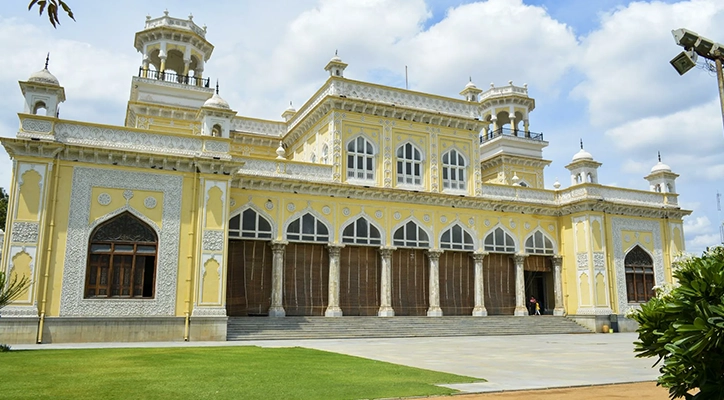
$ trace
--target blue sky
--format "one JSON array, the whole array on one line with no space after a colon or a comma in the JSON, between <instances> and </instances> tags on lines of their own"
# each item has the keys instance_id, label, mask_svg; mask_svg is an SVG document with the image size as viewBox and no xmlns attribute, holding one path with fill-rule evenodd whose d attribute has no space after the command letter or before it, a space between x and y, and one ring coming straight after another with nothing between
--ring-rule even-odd
<instances>
[{"instance_id":1,"label":"blue sky","mask_svg":"<svg viewBox=\"0 0 724 400\"><path fill-rule=\"evenodd\" d=\"M715 75L698 68L680 77L668 63L679 51L669 31L683 27L724 43L724 2L713 0L634 2L618 0L505 0L469 1L377 0L221 1L205 4L186 0L102 2L87 0L69 0L77 21L61 16L61 25L54 30L44 18L26 10L25 1L11 1L0 12L0 51L6 55L0 84L0 136L15 136L23 101L17 82L42 68L46 52L51 51L50 69L66 89L67 100L61 107L61 118L122 125L132 78L142 59L133 47L134 33L142 28L147 14L157 18L166 7L174 17L185 18L191 11L197 24L209 26L207 37L216 47L204 73L221 84L221 94L240 115L277 120L290 101L299 107L327 78L323 67L336 50L348 65L346 77L394 86L404 86L404 70L408 65L410 88L456 98L470 76L478 86L527 83L537 105L530 117L531 130L543 133L550 144L543 156L554 161L546 171L546 186L551 188L556 178L566 187L570 179L566 169L582 138L586 149L600 162L599 179L602 184L648 190L647 175L661 150L662 158L679 175L677 186L682 207L695 211L684 223L688 250L696 253L719 242L718 228L721 221L716 206L716 191L724 192L724 137ZM0 187L9 186L11 162L0 148Z\"/></svg>"}]
</instances>

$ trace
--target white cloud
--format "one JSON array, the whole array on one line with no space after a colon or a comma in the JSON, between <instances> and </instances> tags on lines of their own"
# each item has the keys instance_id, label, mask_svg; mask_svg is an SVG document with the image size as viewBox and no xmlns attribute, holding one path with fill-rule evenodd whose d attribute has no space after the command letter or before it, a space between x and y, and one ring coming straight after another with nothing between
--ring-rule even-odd
<instances>
[{"instance_id":1,"label":"white cloud","mask_svg":"<svg viewBox=\"0 0 724 400\"><path fill-rule=\"evenodd\" d=\"M702 217L690 218L686 220L684 225L684 229L687 235L695 236L704 233L712 233L712 225L708 217L704 216Z\"/></svg>"},{"instance_id":2,"label":"white cloud","mask_svg":"<svg viewBox=\"0 0 724 400\"><path fill-rule=\"evenodd\" d=\"M712 234L708 234L695 236L693 239L686 241L686 245L687 251L697 254L701 253L705 248L713 246L720 243L720 237L718 233L714 233Z\"/></svg>"}]
</instances>

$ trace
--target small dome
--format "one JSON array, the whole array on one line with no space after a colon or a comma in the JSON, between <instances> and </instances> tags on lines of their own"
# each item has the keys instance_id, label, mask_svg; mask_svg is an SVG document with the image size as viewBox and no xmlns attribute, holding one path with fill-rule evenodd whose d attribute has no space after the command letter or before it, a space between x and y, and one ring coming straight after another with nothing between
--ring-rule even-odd
<instances>
[{"instance_id":1,"label":"small dome","mask_svg":"<svg viewBox=\"0 0 724 400\"><path fill-rule=\"evenodd\" d=\"M466 85L465 87L466 89L469 88L477 88L475 84L471 81L469 81Z\"/></svg>"},{"instance_id":2,"label":"small dome","mask_svg":"<svg viewBox=\"0 0 724 400\"><path fill-rule=\"evenodd\" d=\"M56 86L60 86L58 79L46 68L32 74L31 75L28 80L30 82L44 83Z\"/></svg>"},{"instance_id":3,"label":"small dome","mask_svg":"<svg viewBox=\"0 0 724 400\"><path fill-rule=\"evenodd\" d=\"M341 58L336 54L331 58L330 62L342 62Z\"/></svg>"},{"instance_id":4,"label":"small dome","mask_svg":"<svg viewBox=\"0 0 724 400\"><path fill-rule=\"evenodd\" d=\"M225 109L230 110L230 107L228 103L216 93L213 96L207 100L206 101L203 106L206 107Z\"/></svg>"},{"instance_id":5,"label":"small dome","mask_svg":"<svg viewBox=\"0 0 724 400\"><path fill-rule=\"evenodd\" d=\"M588 152L583 149L580 149L578 153L575 154L572 160L572 162L583 160L593 161L594 159L592 155Z\"/></svg>"},{"instance_id":6,"label":"small dome","mask_svg":"<svg viewBox=\"0 0 724 400\"><path fill-rule=\"evenodd\" d=\"M291 102L289 106L285 111L286 114L288 112L295 113L298 111L292 106Z\"/></svg>"},{"instance_id":7,"label":"small dome","mask_svg":"<svg viewBox=\"0 0 724 400\"><path fill-rule=\"evenodd\" d=\"M656 165L652 167L651 172L652 174L658 172L671 172L671 168L666 164L665 164L660 161L656 164Z\"/></svg>"}]
</instances>

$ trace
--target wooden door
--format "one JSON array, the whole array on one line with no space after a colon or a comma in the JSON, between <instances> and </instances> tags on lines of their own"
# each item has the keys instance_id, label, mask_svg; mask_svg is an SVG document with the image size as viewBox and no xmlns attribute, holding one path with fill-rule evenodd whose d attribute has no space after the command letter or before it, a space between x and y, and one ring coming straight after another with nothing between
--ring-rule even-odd
<instances>
[{"instance_id":1,"label":"wooden door","mask_svg":"<svg viewBox=\"0 0 724 400\"><path fill-rule=\"evenodd\" d=\"M429 308L428 285L428 261L423 250L415 249L400 248L394 251L392 257L392 305L396 316L424 316Z\"/></svg>"},{"instance_id":2,"label":"wooden door","mask_svg":"<svg viewBox=\"0 0 724 400\"><path fill-rule=\"evenodd\" d=\"M340 256L340 306L345 316L376 316L379 309L381 260L377 248L360 246L348 246L342 249Z\"/></svg>"},{"instance_id":3,"label":"wooden door","mask_svg":"<svg viewBox=\"0 0 724 400\"><path fill-rule=\"evenodd\" d=\"M439 284L440 294L440 305L444 315L448 316L457 315L471 315L474 307L474 260L470 257L470 253L455 251L447 251L441 254L439 262L439 272L440 280Z\"/></svg>"},{"instance_id":4,"label":"wooden door","mask_svg":"<svg viewBox=\"0 0 724 400\"><path fill-rule=\"evenodd\" d=\"M328 251L325 244L290 243L286 246L284 268L284 282L283 305L287 316L323 316L328 303L329 259Z\"/></svg>"},{"instance_id":5,"label":"wooden door","mask_svg":"<svg viewBox=\"0 0 724 400\"><path fill-rule=\"evenodd\" d=\"M498 254L492 253L485 256L483 260L484 288L485 305L489 315L513 315L515 308L515 266L514 262L509 254Z\"/></svg>"},{"instance_id":6,"label":"wooden door","mask_svg":"<svg viewBox=\"0 0 724 400\"><path fill-rule=\"evenodd\" d=\"M228 316L267 316L271 301L272 251L267 242L252 240L230 240L228 251L226 308Z\"/></svg>"}]
</instances>

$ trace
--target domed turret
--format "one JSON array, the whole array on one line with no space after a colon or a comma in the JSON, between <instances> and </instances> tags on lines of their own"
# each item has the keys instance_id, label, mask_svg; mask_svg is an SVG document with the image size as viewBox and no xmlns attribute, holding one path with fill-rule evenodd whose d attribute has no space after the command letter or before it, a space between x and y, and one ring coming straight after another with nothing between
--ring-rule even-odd
<instances>
[{"instance_id":1,"label":"domed turret","mask_svg":"<svg viewBox=\"0 0 724 400\"><path fill-rule=\"evenodd\" d=\"M468 83L465 86L465 87L460 93L467 101L476 102L478 101L479 95L483 91L480 89L478 89L476 85L472 82L471 76Z\"/></svg>"},{"instance_id":2,"label":"domed turret","mask_svg":"<svg viewBox=\"0 0 724 400\"><path fill-rule=\"evenodd\" d=\"M199 110L198 118L202 121L202 135L229 138L230 136L231 121L236 114L229 105L219 94L219 86L217 81L215 92L211 98L207 99Z\"/></svg>"},{"instance_id":3,"label":"domed turret","mask_svg":"<svg viewBox=\"0 0 724 400\"><path fill-rule=\"evenodd\" d=\"M597 170L602 164L594 160L593 156L584 149L582 139L580 142L580 150L574 155L570 164L565 167L571 172L571 186L584 183L592 183L597 184Z\"/></svg>"},{"instance_id":4,"label":"domed turret","mask_svg":"<svg viewBox=\"0 0 724 400\"><path fill-rule=\"evenodd\" d=\"M49 53L45 61L45 65L43 69L30 75L27 81L23 81L19 82L25 101L24 112L28 114L44 115L51 117L58 117L58 105L65 101L65 93L57 78L48 70Z\"/></svg>"},{"instance_id":5,"label":"domed turret","mask_svg":"<svg viewBox=\"0 0 724 400\"><path fill-rule=\"evenodd\" d=\"M291 101L290 100L289 107L283 112L282 117L285 121L289 121L293 118L297 111L293 106Z\"/></svg>"},{"instance_id":6,"label":"domed turret","mask_svg":"<svg viewBox=\"0 0 724 400\"><path fill-rule=\"evenodd\" d=\"M650 190L655 192L664 193L676 193L675 180L678 176L677 174L673 173L670 167L662 162L660 153L658 153L658 162L652 167L649 175L644 178L650 183Z\"/></svg>"},{"instance_id":7,"label":"domed turret","mask_svg":"<svg viewBox=\"0 0 724 400\"><path fill-rule=\"evenodd\" d=\"M222 98L218 95L218 92L215 92L212 97L205 101L203 107L217 108L220 109L229 110L231 109L229 104Z\"/></svg>"},{"instance_id":8,"label":"domed turret","mask_svg":"<svg viewBox=\"0 0 724 400\"><path fill-rule=\"evenodd\" d=\"M325 67L324 69L330 73L330 76L337 77L344 77L343 73L348 64L344 63L341 59L337 54L336 50L334 55Z\"/></svg>"}]
</instances>

